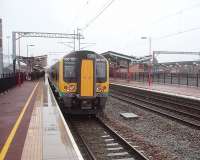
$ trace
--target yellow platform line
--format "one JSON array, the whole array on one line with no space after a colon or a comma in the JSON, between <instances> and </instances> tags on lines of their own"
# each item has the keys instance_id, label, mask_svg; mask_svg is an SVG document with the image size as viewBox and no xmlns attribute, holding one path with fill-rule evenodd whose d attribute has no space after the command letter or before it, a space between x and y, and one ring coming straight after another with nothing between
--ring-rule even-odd
<instances>
[{"instance_id":1,"label":"yellow platform line","mask_svg":"<svg viewBox=\"0 0 200 160\"><path fill-rule=\"evenodd\" d=\"M9 135L0 153L0 160L4 160L5 157L11 144L13 140L17 130L20 124L26 110L27 109L30 102L32 98L39 83L39 81L34 88L31 94L25 104L16 122L15 123L14 128L13 126L12 130Z\"/></svg>"}]
</instances>

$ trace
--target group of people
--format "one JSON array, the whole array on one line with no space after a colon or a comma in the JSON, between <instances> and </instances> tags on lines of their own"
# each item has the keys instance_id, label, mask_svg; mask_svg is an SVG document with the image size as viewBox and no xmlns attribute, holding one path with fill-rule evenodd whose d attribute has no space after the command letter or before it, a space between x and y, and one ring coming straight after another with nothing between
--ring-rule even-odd
<instances>
[{"instance_id":1,"label":"group of people","mask_svg":"<svg viewBox=\"0 0 200 160\"><path fill-rule=\"evenodd\" d=\"M18 85L19 85L23 83L23 81L27 80L32 81L33 80L37 80L42 77L44 77L45 73L44 71L40 72L39 72L33 71L35 72L24 73L26 72L17 72L16 75L16 81Z\"/></svg>"},{"instance_id":2,"label":"group of people","mask_svg":"<svg viewBox=\"0 0 200 160\"><path fill-rule=\"evenodd\" d=\"M37 71L33 72L29 72L27 75L26 73L26 80L36 80L42 77L44 77L45 73L44 71L40 72L35 72Z\"/></svg>"}]
</instances>

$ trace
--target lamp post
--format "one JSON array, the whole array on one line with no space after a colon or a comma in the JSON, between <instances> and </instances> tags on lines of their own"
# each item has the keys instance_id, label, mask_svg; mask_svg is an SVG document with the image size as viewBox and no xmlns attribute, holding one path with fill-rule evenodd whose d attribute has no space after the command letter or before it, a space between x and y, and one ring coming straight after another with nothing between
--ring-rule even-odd
<instances>
[{"instance_id":1,"label":"lamp post","mask_svg":"<svg viewBox=\"0 0 200 160\"><path fill-rule=\"evenodd\" d=\"M141 39L145 39L149 40L149 50L150 60L148 66L148 83L150 87L151 83L151 69L152 71L151 67L152 63L151 64L152 55L151 51L152 52L151 50L152 46L152 38L150 37L141 37Z\"/></svg>"},{"instance_id":2,"label":"lamp post","mask_svg":"<svg viewBox=\"0 0 200 160\"><path fill-rule=\"evenodd\" d=\"M36 46L32 44L28 44L27 47L27 74L28 72L28 66L30 65L30 61L28 59L29 51L29 47L31 47Z\"/></svg>"},{"instance_id":3,"label":"lamp post","mask_svg":"<svg viewBox=\"0 0 200 160\"><path fill-rule=\"evenodd\" d=\"M6 36L7 40L8 45L7 43L8 47L8 67L10 64L10 49L9 44L10 36Z\"/></svg>"}]
</instances>

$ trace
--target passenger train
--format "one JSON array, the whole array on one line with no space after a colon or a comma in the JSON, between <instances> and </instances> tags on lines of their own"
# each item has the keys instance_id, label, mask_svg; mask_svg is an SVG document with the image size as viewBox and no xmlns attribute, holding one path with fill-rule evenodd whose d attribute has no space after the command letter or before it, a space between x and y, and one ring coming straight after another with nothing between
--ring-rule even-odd
<instances>
[{"instance_id":1,"label":"passenger train","mask_svg":"<svg viewBox=\"0 0 200 160\"><path fill-rule=\"evenodd\" d=\"M109 90L109 65L107 60L103 56L91 51L83 50L81 51L77 51L70 53L62 58L56 63L50 67L49 72L49 81L52 88L55 94L58 98L61 104L63 111L68 114L96 114L102 111L105 107L106 102Z\"/></svg>"}]
</instances>

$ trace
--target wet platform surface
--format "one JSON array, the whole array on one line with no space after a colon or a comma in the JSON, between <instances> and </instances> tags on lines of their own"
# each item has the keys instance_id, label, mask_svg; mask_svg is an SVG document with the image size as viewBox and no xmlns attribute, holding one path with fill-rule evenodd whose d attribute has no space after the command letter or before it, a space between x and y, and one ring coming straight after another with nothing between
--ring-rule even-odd
<instances>
[{"instance_id":1,"label":"wet platform surface","mask_svg":"<svg viewBox=\"0 0 200 160\"><path fill-rule=\"evenodd\" d=\"M35 97L36 91L35 93L30 101L22 120L15 134L11 144L10 144L8 140L9 134L11 139L13 137L10 132L12 132L17 120L20 115L27 100L32 92L34 88L37 84L37 82L26 82L19 86L15 87L11 89L7 92L3 94L0 95L0 152L0 159L20 159L24 143L26 136L26 132L27 132L30 119L33 108Z\"/></svg>"},{"instance_id":2,"label":"wet platform surface","mask_svg":"<svg viewBox=\"0 0 200 160\"><path fill-rule=\"evenodd\" d=\"M1 156L6 145L6 141L20 114L26 101L36 85L38 85L33 95L16 132L5 155L2 159L15 159L34 160L38 160L42 159L47 160L62 160L66 159L75 160L79 160L83 159L77 146L66 123L64 123L64 118L63 118L47 82L40 81L38 84L35 82L27 82L19 88L13 88L8 94L0 96L0 103L3 104L0 108L0 113L5 115L0 117L0 124L1 130L0 134ZM10 95L15 96L15 99L19 99L20 103L16 106L14 102L10 105L14 108L11 111L7 108L11 107L6 105L10 100L6 97ZM7 110L3 109L5 105ZM15 94L19 92L19 95ZM20 93L23 92L23 95Z\"/></svg>"},{"instance_id":3,"label":"wet platform surface","mask_svg":"<svg viewBox=\"0 0 200 160\"><path fill-rule=\"evenodd\" d=\"M153 91L157 91L163 93L179 96L200 100L200 88L196 87L187 86L181 85L177 85L161 84L151 83L150 87L148 84L149 83L138 82L134 81L130 81L118 79L114 79L112 78L111 77L110 82L116 84L120 84L135 87L142 89L145 89Z\"/></svg>"}]
</instances>

